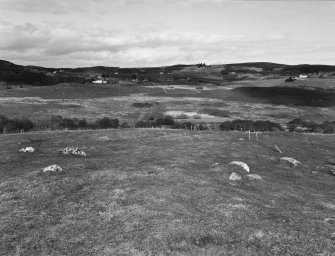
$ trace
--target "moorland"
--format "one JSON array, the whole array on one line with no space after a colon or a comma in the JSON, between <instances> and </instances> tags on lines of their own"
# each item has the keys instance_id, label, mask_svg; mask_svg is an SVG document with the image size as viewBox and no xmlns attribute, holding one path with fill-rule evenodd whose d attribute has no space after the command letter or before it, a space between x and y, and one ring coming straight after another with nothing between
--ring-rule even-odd
<instances>
[{"instance_id":1,"label":"moorland","mask_svg":"<svg viewBox=\"0 0 335 256\"><path fill-rule=\"evenodd\" d=\"M219 65L200 64L145 68L93 67L69 69L17 65L6 61L0 61L0 255L318 255L335 256L335 177L331 171L335 169L335 66L317 65L288 65L262 62ZM78 147L87 152L86 156L64 155L57 153L68 145ZM228 163L241 160L250 167L250 173L259 175L262 179L251 179L245 171ZM61 165L63 172L45 173L41 169L52 164ZM291 157L300 161L301 165L296 167L279 159L283 157ZM31 153L21 153L19 149L30 146L36 150ZM229 179L234 171L241 179Z\"/></svg>"}]
</instances>

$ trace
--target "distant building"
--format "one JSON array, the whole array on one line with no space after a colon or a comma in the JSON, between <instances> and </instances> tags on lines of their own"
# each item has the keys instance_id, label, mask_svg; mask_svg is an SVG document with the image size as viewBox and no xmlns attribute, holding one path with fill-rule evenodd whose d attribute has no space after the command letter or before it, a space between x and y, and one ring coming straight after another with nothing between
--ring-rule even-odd
<instances>
[{"instance_id":1,"label":"distant building","mask_svg":"<svg viewBox=\"0 0 335 256\"><path fill-rule=\"evenodd\" d=\"M98 84L107 84L107 81L103 80L96 80L91 83Z\"/></svg>"}]
</instances>

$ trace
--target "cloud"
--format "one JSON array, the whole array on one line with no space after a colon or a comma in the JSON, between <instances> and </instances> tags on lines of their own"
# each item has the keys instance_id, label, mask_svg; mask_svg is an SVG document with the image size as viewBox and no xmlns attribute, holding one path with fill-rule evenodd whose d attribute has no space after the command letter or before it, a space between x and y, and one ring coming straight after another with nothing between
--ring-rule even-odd
<instances>
[{"instance_id":1,"label":"cloud","mask_svg":"<svg viewBox=\"0 0 335 256\"><path fill-rule=\"evenodd\" d=\"M182 0L184 1L176 0L105 0L1 0L0 4L0 8L5 10L22 12L27 13L45 13L62 14L85 13L99 11L103 12L108 10L112 8L125 7L133 5L159 5L163 4L174 5L180 5L184 6L186 5L220 3L237 3L258 2L255 0L242 1L238 0Z\"/></svg>"},{"instance_id":2,"label":"cloud","mask_svg":"<svg viewBox=\"0 0 335 256\"><path fill-rule=\"evenodd\" d=\"M220 63L257 60L298 59L307 56L321 59L332 55L332 50L327 53L325 49L333 49L334 40L333 33L328 25L334 19L324 4L321 12L315 4L300 8L290 8L281 4L269 5L264 9L259 8L263 3L229 0L62 0L0 0L0 54L1 58L27 64L63 67L102 65L133 66L150 66L180 63L210 62ZM250 6L256 9L250 12ZM230 4L219 5L226 2ZM231 5L232 1L237 5Z\"/></svg>"},{"instance_id":3,"label":"cloud","mask_svg":"<svg viewBox=\"0 0 335 256\"><path fill-rule=\"evenodd\" d=\"M226 55L232 55L246 51L250 47L257 48L260 40L264 41L264 38L248 37L241 35L210 34L202 32L181 32L174 30L152 30L151 27L131 33L115 31L111 29L97 29L92 31L90 28L60 25L52 28L48 25L39 26L29 23L18 25L8 25L3 33L4 37L0 42L0 54L10 60L19 60L24 63L57 67L63 66L67 67L97 65L109 65L140 66L147 66L201 61L205 60L218 61ZM285 39L282 35L267 35L266 42Z\"/></svg>"}]
</instances>

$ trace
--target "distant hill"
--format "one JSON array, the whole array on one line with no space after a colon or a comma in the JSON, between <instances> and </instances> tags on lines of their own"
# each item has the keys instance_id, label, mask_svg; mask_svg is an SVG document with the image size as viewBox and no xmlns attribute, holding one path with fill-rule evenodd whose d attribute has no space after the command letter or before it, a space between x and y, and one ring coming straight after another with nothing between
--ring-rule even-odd
<instances>
[{"instance_id":1,"label":"distant hill","mask_svg":"<svg viewBox=\"0 0 335 256\"><path fill-rule=\"evenodd\" d=\"M225 82L245 80L252 80L264 78L282 77L303 74L322 74L326 73L331 76L335 76L335 66L325 65L310 65L306 64L296 65L289 65L266 62L256 62L238 63L208 66L205 63L192 65L184 65L180 64L171 66L127 68L99 66L72 68L49 68L37 66L27 66L17 65L4 60L0 60L0 81L15 83L26 83L36 85L48 85L67 82L85 83L93 81L94 79L109 78L124 80L132 80L136 79L140 82L145 81L161 83L170 83L174 82L183 83L204 83L221 84Z\"/></svg>"},{"instance_id":2,"label":"distant hill","mask_svg":"<svg viewBox=\"0 0 335 256\"><path fill-rule=\"evenodd\" d=\"M329 72L335 72L335 66L325 65L313 65L303 64L301 65L295 65L287 66L283 67L282 72L283 73L299 74L304 73L306 74L310 73Z\"/></svg>"}]
</instances>

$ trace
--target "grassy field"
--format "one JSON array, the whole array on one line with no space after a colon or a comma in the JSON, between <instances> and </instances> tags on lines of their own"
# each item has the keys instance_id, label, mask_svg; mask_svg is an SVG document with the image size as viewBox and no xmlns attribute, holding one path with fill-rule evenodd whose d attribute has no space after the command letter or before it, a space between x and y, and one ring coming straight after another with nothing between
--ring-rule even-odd
<instances>
[{"instance_id":1,"label":"grassy field","mask_svg":"<svg viewBox=\"0 0 335 256\"><path fill-rule=\"evenodd\" d=\"M126 129L118 130L45 132L0 135L0 162L0 255L305 255L335 256L335 241L331 237L335 230L335 221L327 218L334 218L335 206L334 176L328 173L329 169L326 165L334 156L335 135L312 135L280 132L276 133L258 133L259 142L253 134L249 142L247 133L206 131L196 132L178 130ZM249 181L241 171L242 181L231 181L227 178L234 171L240 171L227 163L234 160L244 161L251 167L251 173L261 174L263 181ZM88 154L85 158L59 155L56 151L70 145L81 147ZM52 164L59 164L64 170L63 174L40 173L40 169ZM303 163L302 167L292 167L278 161L281 156L293 157ZM24 146L33 146L38 150L30 155L17 152ZM273 148L275 144L283 151L282 155ZM210 167L214 163L220 163L214 168Z\"/></svg>"},{"instance_id":2,"label":"grassy field","mask_svg":"<svg viewBox=\"0 0 335 256\"><path fill-rule=\"evenodd\" d=\"M205 88L204 90L184 87L171 88L136 86L88 85L68 84L52 86L4 90L0 90L0 104L1 114L10 117L16 117L20 116L29 118L33 120L50 119L50 115L58 115L71 118L85 118L90 121L105 116L118 118L122 121L133 123L143 114L149 111L150 107L137 108L135 103L157 103L164 105L165 111L195 112L199 115L204 114L214 115L209 118L202 118L194 121L199 122L220 122L232 119L268 120L284 125L291 120L297 117L318 123L335 120L335 93L327 92L320 92L315 96L315 91L302 92L306 97L299 96L301 92L290 89L279 90L270 88L246 87L229 90L218 87ZM313 100L317 96L320 100Z\"/></svg>"}]
</instances>

